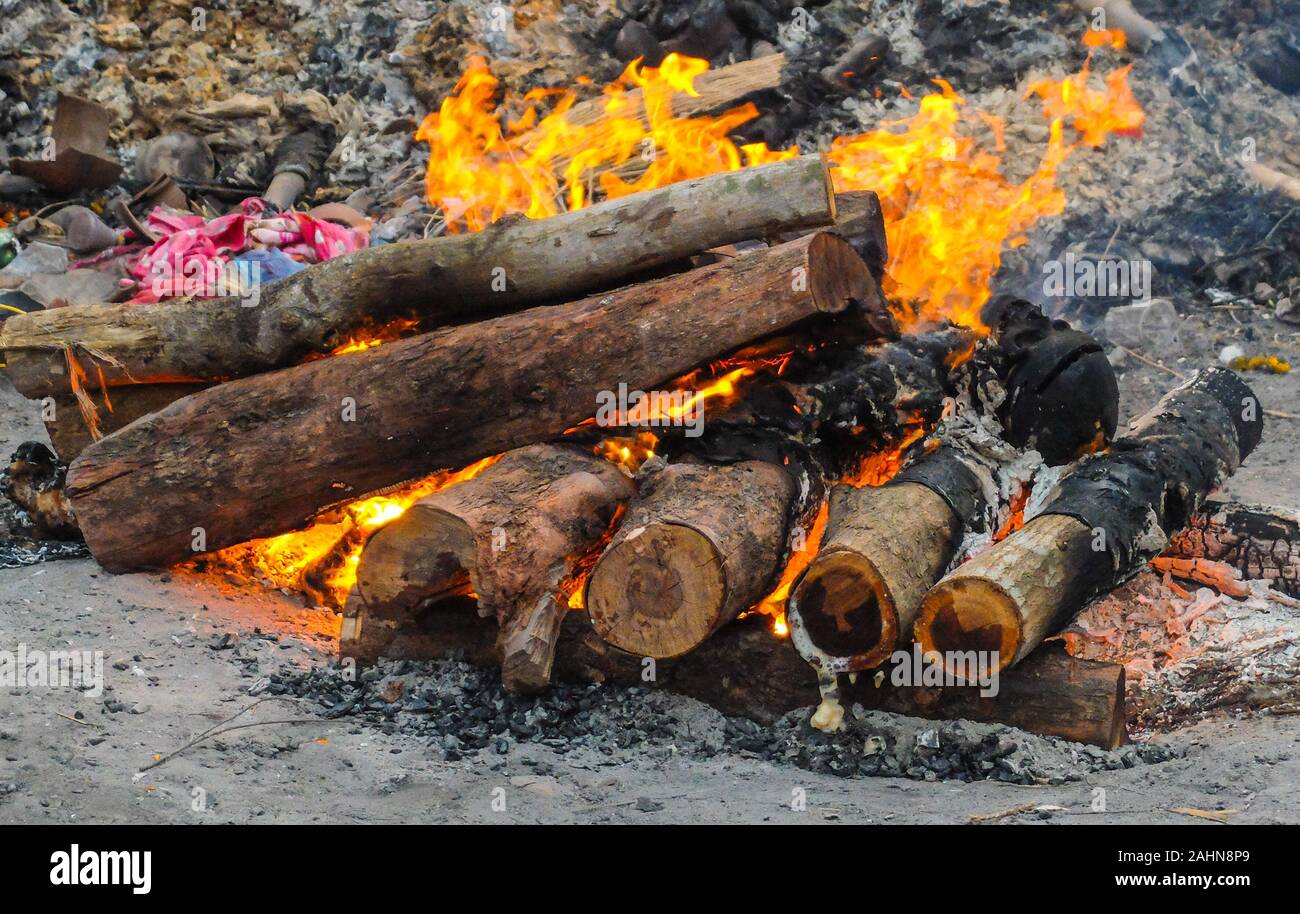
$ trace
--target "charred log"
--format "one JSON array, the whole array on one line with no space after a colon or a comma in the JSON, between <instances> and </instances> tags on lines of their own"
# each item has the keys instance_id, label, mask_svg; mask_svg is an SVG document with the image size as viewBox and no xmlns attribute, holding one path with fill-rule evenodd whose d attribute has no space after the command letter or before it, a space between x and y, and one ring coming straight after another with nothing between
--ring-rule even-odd
<instances>
[{"instance_id":1,"label":"charred log","mask_svg":"<svg viewBox=\"0 0 1300 914\"><path fill-rule=\"evenodd\" d=\"M1210 500L1203 505L1200 513L1193 517L1187 528L1173 537L1167 555L1193 559L1202 558L1226 563L1239 571L1244 578L1268 580L1272 587L1292 597L1300 597L1300 520L1294 512L1287 514L1278 509Z\"/></svg>"},{"instance_id":2,"label":"charred log","mask_svg":"<svg viewBox=\"0 0 1300 914\"><path fill-rule=\"evenodd\" d=\"M950 573L927 594L915 630L920 645L947 658L969 650L996 651L1001 669L1023 660L1041 641L1070 622L1092 599L1130 578L1167 545L1172 534L1188 525L1208 494L1229 477L1260 441L1263 412L1250 388L1230 370L1215 368L1204 371L1171 392L1116 440L1110 453L1090 459L1063 481L1047 506L1021 529Z\"/></svg>"},{"instance_id":3,"label":"charred log","mask_svg":"<svg viewBox=\"0 0 1300 914\"><path fill-rule=\"evenodd\" d=\"M991 302L984 315L993 329L965 368L977 377L967 408L976 412L985 407L979 393L994 380L1006 391L990 423L977 417L947 420L933 436L933 445L881 488L859 488L843 485L832 490L826 531L819 552L792 591L788 611L793 642L807 660L825 674L859 671L877 666L910 639L923 597L953 562L965 535L996 530L1005 520L999 480L1024 454L997 441L1044 448L1048 464L1060 463L1111 438L1117 417L1118 391L1114 375L1095 340L1059 321L1050 321L1031 303L1002 297ZM1082 401L1067 409L1066 390L1078 391Z\"/></svg>"}]
</instances>

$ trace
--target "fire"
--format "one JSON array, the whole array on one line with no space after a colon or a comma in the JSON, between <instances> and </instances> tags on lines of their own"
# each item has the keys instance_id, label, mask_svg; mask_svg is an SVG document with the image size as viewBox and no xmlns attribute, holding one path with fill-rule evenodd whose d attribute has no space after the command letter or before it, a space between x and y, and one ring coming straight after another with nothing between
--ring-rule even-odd
<instances>
[{"instance_id":1,"label":"fire","mask_svg":"<svg viewBox=\"0 0 1300 914\"><path fill-rule=\"evenodd\" d=\"M1024 244L1026 232L1040 219L1060 214L1067 202L1055 179L1061 166L1078 145L1099 146L1111 133L1137 135L1144 116L1128 85L1128 67L1106 74L1099 90L1090 71L1092 50L1122 47L1122 36L1089 32L1084 41L1091 53L1080 73L1032 82L1025 98L1038 96L1051 125L1038 168L1021 183L1003 176L1003 121L971 109L947 82L935 80L938 90L920 97L917 113L862 134L835 139L829 152L836 191L873 190L880 196L891 253L884 288L902 322L946 318L977 328L1005 247ZM425 181L428 200L442 213L448 233L479 230L511 213L537 219L673 182L796 156L800 150L736 144L730 134L759 114L752 103L709 117L675 117L673 94L695 95L694 80L708 69L707 62L671 53L657 69L635 61L605 90L596 116L577 115L574 89L534 89L518 100L500 96L500 85L482 58L473 58L454 91L421 125L415 137L431 147ZM205 567L317 594L322 602L340 605L354 582L361 549L370 533L399 516L416 500L457 481L473 477L497 458L489 458L455 473L442 473L328 512L304 530L236 546L199 561ZM762 369L782 371L791 354L764 354L715 365L678 380L674 389L694 390L690 399L661 413L649 406L646 418L669 419L709 401L724 404L740 396L745 382ZM826 522L824 504L773 593L754 609L772 616L776 633L785 634L783 607L791 585L815 554ZM633 472L656 453L657 435L641 430L629 437L607 437L594 450ZM878 485L895 475L905 452L924 432L917 426L898 447L869 459L845 482ZM362 351L417 329L412 321L358 331L330 354ZM570 606L580 608L585 569L576 567L563 590ZM1075 144L1065 140L1066 124L1081 135Z\"/></svg>"},{"instance_id":2,"label":"fire","mask_svg":"<svg viewBox=\"0 0 1300 914\"><path fill-rule=\"evenodd\" d=\"M1091 57L1079 72L1060 81L1047 79L1035 81L1030 86L1026 96L1036 95L1042 99L1045 112L1055 120L1067 120L1080 135L1083 143L1091 147L1099 147L1111 133L1139 137L1145 118L1143 110L1132 94L1127 81L1132 64L1116 70L1104 76L1105 91L1089 87Z\"/></svg>"},{"instance_id":3,"label":"fire","mask_svg":"<svg viewBox=\"0 0 1300 914\"><path fill-rule=\"evenodd\" d=\"M542 218L588 205L593 198L592 174L599 168L599 188L606 197L617 197L687 179L797 155L797 150L773 152L761 144L738 147L727 136L759 113L750 103L716 117L680 118L673 115L672 95L679 91L694 96L693 79L708 69L708 62L670 53L658 68L642 67L639 59L630 63L618 80L606 87L601 115L590 123L568 116L578 98L574 90L533 89L518 102L519 116L510 119L497 103L499 85L480 56L471 59L453 94L424 119L415 137L431 147L426 179L426 195L443 211L449 232L476 231L512 212Z\"/></svg>"},{"instance_id":4,"label":"fire","mask_svg":"<svg viewBox=\"0 0 1300 914\"><path fill-rule=\"evenodd\" d=\"M331 356L367 350L418 331L419 321L407 318L399 318L377 327L354 331L347 338L326 355ZM314 360L309 356L308 361Z\"/></svg>"},{"instance_id":5,"label":"fire","mask_svg":"<svg viewBox=\"0 0 1300 914\"><path fill-rule=\"evenodd\" d=\"M404 485L392 491L358 500L318 516L307 528L226 548L189 564L209 572L219 572L237 580L250 580L268 586L311 595L323 604L337 608L342 606L356 579L356 570L365 541L379 528L401 516L416 501L455 483L473 478L499 459L499 455L480 460L458 471L444 471Z\"/></svg>"},{"instance_id":6,"label":"fire","mask_svg":"<svg viewBox=\"0 0 1300 914\"><path fill-rule=\"evenodd\" d=\"M789 631L785 616L785 607L793 584L808 566L817 553L824 534L828 516L828 503L823 501L811 525L802 536L802 542L797 542L774 590L747 613L758 613L772 618L772 632L779 637L786 637Z\"/></svg>"},{"instance_id":7,"label":"fire","mask_svg":"<svg viewBox=\"0 0 1300 914\"><path fill-rule=\"evenodd\" d=\"M971 110L948 82L935 80L938 91L922 96L917 113L863 134L835 139L830 151L836 191L871 189L881 197L891 256L884 288L903 318L950 319L975 328L1005 247L1023 244L1026 231L1041 219L1062 213L1066 200L1055 179L1060 166L1076 147L1065 140L1065 122L1080 133L1083 145L1097 146L1111 133L1136 134L1144 117L1128 86L1128 67L1106 75L1103 89L1091 88L1090 55L1099 47L1122 47L1122 37L1090 30L1083 38L1091 53L1082 70L1061 80L1035 80L1026 97L1038 95L1052 126L1038 169L1021 183L1003 176L1003 121L987 113ZM473 59L453 94L425 119L415 137L431 146L425 183L428 200L443 213L449 231L478 230L511 212L539 218L590 204L598 191L611 198L685 179L798 155L799 149L771 150L763 144L736 145L729 134L759 114L750 103L711 117L674 117L672 94L694 95L693 80L708 69L707 62L672 54L657 69L632 62L617 81L606 87L600 117L571 117L577 96L573 89L533 90L518 100L498 97L499 85L481 58ZM992 146L974 137L990 133Z\"/></svg>"},{"instance_id":8,"label":"fire","mask_svg":"<svg viewBox=\"0 0 1300 914\"><path fill-rule=\"evenodd\" d=\"M654 426L671 424L697 416L702 417L707 403L717 407L725 406L738 400L746 382L763 371L781 375L793 355L791 351L772 352L756 347L724 360L720 360L668 382L665 391L652 392L625 413L612 416L610 424L614 426ZM639 431L630 436L612 435L604 438L593 447L594 453L623 467L634 475L644 463L656 456L659 439L652 431ZM593 428L597 421L592 417L565 434Z\"/></svg>"}]
</instances>

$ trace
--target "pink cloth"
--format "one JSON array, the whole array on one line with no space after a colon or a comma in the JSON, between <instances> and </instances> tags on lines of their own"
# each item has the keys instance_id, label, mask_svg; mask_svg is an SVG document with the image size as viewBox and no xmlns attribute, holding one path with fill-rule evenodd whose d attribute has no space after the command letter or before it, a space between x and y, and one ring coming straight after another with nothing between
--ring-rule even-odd
<instances>
[{"instance_id":1,"label":"pink cloth","mask_svg":"<svg viewBox=\"0 0 1300 914\"><path fill-rule=\"evenodd\" d=\"M130 279L122 280L125 287L137 286L132 302L147 303L185 295L208 297L227 293L220 278L227 262L249 249L275 247L302 263L318 263L369 246L368 234L298 212L289 212L262 219L267 204L260 198L248 198L242 202L240 211L206 221L200 216L156 207L145 220L150 230L161 237L128 268Z\"/></svg>"}]
</instances>

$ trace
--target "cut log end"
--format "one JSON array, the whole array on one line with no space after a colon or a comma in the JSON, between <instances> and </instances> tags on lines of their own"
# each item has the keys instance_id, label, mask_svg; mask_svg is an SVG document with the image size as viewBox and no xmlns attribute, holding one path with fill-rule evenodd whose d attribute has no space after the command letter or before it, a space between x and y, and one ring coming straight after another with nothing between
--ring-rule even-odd
<instances>
[{"instance_id":1,"label":"cut log end","mask_svg":"<svg viewBox=\"0 0 1300 914\"><path fill-rule=\"evenodd\" d=\"M401 517L382 528L369 540L358 568L355 596L364 605L385 616L397 617L446 595L450 596L462 593L468 585L475 560L474 534L467 522L444 511L417 503Z\"/></svg>"},{"instance_id":2,"label":"cut log end","mask_svg":"<svg viewBox=\"0 0 1300 914\"><path fill-rule=\"evenodd\" d=\"M809 662L831 672L851 672L872 669L889 658L901 640L910 637L924 592L938 579L949 562L960 536L960 519L941 497L923 484L896 482L880 487L837 486L832 490L827 524L821 549L792 591L789 616L796 646Z\"/></svg>"},{"instance_id":3,"label":"cut log end","mask_svg":"<svg viewBox=\"0 0 1300 914\"><path fill-rule=\"evenodd\" d=\"M800 625L813 645L820 651L835 657L852 657L851 670L865 670L877 666L887 658L897 644L899 624L897 609L887 586L875 564L864 556L848 550L832 550L820 554L795 588L791 603Z\"/></svg>"},{"instance_id":4,"label":"cut log end","mask_svg":"<svg viewBox=\"0 0 1300 914\"><path fill-rule=\"evenodd\" d=\"M969 651L997 652L997 668L1000 672L1013 662L1023 640L1021 608L1013 597L995 581L973 576L960 576L943 581L926 595L915 629L916 638L925 653L937 652L948 670L956 676L968 668L959 658Z\"/></svg>"},{"instance_id":5,"label":"cut log end","mask_svg":"<svg viewBox=\"0 0 1300 914\"><path fill-rule=\"evenodd\" d=\"M723 620L727 591L722 558L708 537L687 525L675 523L653 523L622 538L605 552L588 582L587 603L594 627L607 642L634 655L664 658L679 656L701 643Z\"/></svg>"},{"instance_id":6,"label":"cut log end","mask_svg":"<svg viewBox=\"0 0 1300 914\"><path fill-rule=\"evenodd\" d=\"M794 289L800 281L806 281L815 307L821 312L836 313L843 311L854 303L864 303L872 300L875 294L875 283L866 264L851 247L836 236L822 233L815 236L809 245L807 254L809 273L807 277L791 276Z\"/></svg>"}]
</instances>

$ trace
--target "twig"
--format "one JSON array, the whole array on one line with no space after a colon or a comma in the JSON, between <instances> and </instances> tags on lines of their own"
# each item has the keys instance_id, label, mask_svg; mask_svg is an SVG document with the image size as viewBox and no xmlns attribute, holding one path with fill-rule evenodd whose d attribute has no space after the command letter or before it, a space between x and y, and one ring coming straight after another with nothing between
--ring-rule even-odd
<instances>
[{"instance_id":1,"label":"twig","mask_svg":"<svg viewBox=\"0 0 1300 914\"><path fill-rule=\"evenodd\" d=\"M63 718L77 724L85 726L89 726L100 730L104 729L101 725L60 712L56 711L56 716Z\"/></svg>"},{"instance_id":2,"label":"twig","mask_svg":"<svg viewBox=\"0 0 1300 914\"><path fill-rule=\"evenodd\" d=\"M1187 380L1187 376L1155 360L1149 358L1133 350L1121 345L1115 347L1150 366L1164 371L1181 380Z\"/></svg>"},{"instance_id":3,"label":"twig","mask_svg":"<svg viewBox=\"0 0 1300 914\"><path fill-rule=\"evenodd\" d=\"M238 730L259 726L282 724L323 723L320 718L304 718L275 720L245 724L219 729L242 716L264 702L271 701L282 701L298 705L298 700L285 696L269 696L254 702L230 717L218 722L177 749L162 756L139 770L140 774L158 767L212 736L218 736Z\"/></svg>"}]
</instances>

